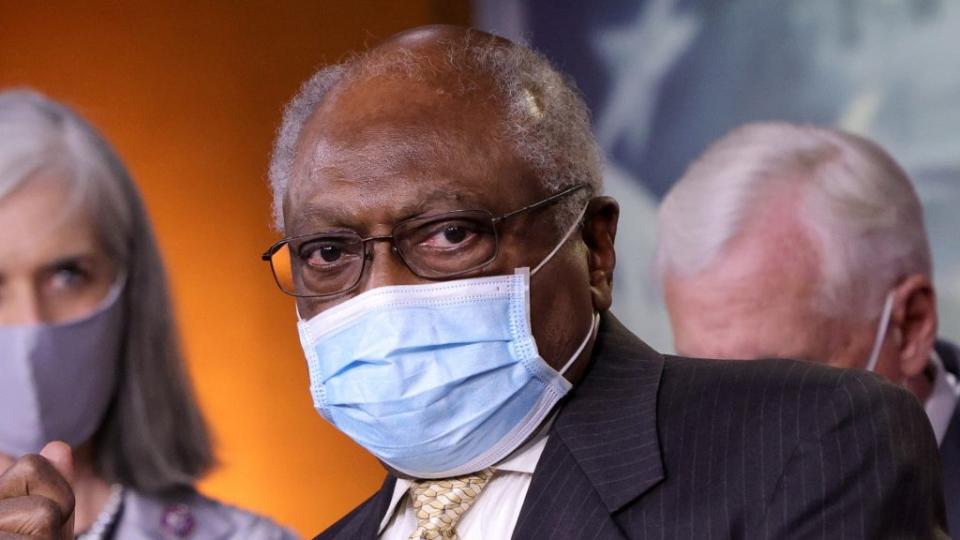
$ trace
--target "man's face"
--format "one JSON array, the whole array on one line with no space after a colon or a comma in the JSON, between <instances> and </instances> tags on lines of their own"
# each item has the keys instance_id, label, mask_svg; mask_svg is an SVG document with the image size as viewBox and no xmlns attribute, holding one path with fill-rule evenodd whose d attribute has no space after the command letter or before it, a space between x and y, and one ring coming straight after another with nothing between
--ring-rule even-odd
<instances>
[{"instance_id":1,"label":"man's face","mask_svg":"<svg viewBox=\"0 0 960 540\"><path fill-rule=\"evenodd\" d=\"M728 246L707 269L689 277L667 276L664 283L666 302L674 334L674 343L678 353L687 356L726 359L792 358L822 362L838 367L863 367L869 357L877 325L876 318L860 319L830 315L817 303L822 293L821 254L803 227L786 213L767 216L744 228L743 233Z\"/></svg>"},{"instance_id":2,"label":"man's face","mask_svg":"<svg viewBox=\"0 0 960 540\"><path fill-rule=\"evenodd\" d=\"M393 227L404 219L458 210L487 210L496 216L523 207L551 195L529 176L505 140L498 109L492 101L458 97L441 81L415 81L384 77L352 84L324 102L304 127L297 149L293 175L284 204L286 236L349 229L365 237L391 234ZM563 249L532 279L532 325L542 355L554 368L564 363L586 333L593 310L588 269L588 249L576 234ZM500 242L499 256L489 265L468 276L510 274L515 268L536 266L561 239L562 231L555 224L556 205L509 219L498 227ZM357 289L329 299L297 299L301 317L308 318L369 289L389 285L428 283L410 271L388 242L373 242L372 254Z\"/></svg>"}]
</instances>

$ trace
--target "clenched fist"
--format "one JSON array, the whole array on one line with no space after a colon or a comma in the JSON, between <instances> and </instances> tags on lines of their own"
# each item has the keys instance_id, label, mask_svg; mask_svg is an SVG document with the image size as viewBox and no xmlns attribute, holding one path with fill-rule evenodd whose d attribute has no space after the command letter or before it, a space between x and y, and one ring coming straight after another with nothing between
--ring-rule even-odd
<instances>
[{"instance_id":1,"label":"clenched fist","mask_svg":"<svg viewBox=\"0 0 960 540\"><path fill-rule=\"evenodd\" d=\"M53 442L44 447L39 455L27 455L18 460L0 476L0 540L25 540L29 539L44 540L69 540L73 539L74 495L68 480L72 475L72 457L70 447L63 443Z\"/></svg>"}]
</instances>

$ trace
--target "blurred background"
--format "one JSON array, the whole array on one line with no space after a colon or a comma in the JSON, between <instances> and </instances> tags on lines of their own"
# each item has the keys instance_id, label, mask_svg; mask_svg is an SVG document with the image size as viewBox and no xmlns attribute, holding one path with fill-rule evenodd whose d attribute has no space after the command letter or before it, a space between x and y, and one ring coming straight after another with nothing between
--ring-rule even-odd
<instances>
[{"instance_id":1,"label":"blurred background","mask_svg":"<svg viewBox=\"0 0 960 540\"><path fill-rule=\"evenodd\" d=\"M960 338L960 155L960 3L955 0L591 0L351 0L121 3L103 0L43 2L0 0L0 87L31 86L74 107L100 128L122 154L144 193L169 269L190 368L203 407L216 433L222 466L201 487L207 494L260 511L311 536L361 502L379 485L383 474L378 463L317 417L310 402L306 370L296 334L294 304L277 290L258 254L280 235L271 229L266 170L272 137L284 104L313 70L408 27L437 22L469 24L530 43L575 78L593 111L595 129L608 154L607 188L623 205L614 311L639 335L661 350L672 349L666 319L649 272L656 204L691 159L727 130L750 120L777 119L835 125L876 138L909 170L925 204L934 253L944 337Z\"/></svg>"},{"instance_id":2,"label":"blurred background","mask_svg":"<svg viewBox=\"0 0 960 540\"><path fill-rule=\"evenodd\" d=\"M665 313L649 273L656 205L689 163L713 141L741 123L776 119L841 127L876 140L901 163L913 179L925 208L935 265L935 275L943 337L960 338L960 122L960 0L598 0L477 0L475 25L510 38L522 37L549 57L576 80L593 111L594 129L607 154L607 189L628 211L621 216L614 310L627 325L659 350L671 350L671 340Z\"/></svg>"}]
</instances>

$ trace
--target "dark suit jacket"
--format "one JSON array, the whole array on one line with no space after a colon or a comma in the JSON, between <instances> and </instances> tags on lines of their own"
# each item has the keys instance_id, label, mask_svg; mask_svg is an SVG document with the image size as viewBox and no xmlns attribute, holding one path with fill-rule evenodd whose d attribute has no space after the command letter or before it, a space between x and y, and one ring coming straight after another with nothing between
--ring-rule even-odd
<instances>
[{"instance_id":1,"label":"dark suit jacket","mask_svg":"<svg viewBox=\"0 0 960 540\"><path fill-rule=\"evenodd\" d=\"M604 316L589 372L563 402L532 480L513 535L515 539L740 538L934 538L945 522L937 443L922 408L912 394L863 371L837 370L810 363L780 360L743 362L661 357L609 315ZM395 479L388 477L378 493L316 538L323 539L374 539L391 496Z\"/></svg>"},{"instance_id":2,"label":"dark suit jacket","mask_svg":"<svg viewBox=\"0 0 960 540\"><path fill-rule=\"evenodd\" d=\"M960 531L960 407L955 408L948 427L940 446L941 458L943 465L943 481L948 523L952 531ZM944 341L937 341L936 350L942 361L945 369L960 380L960 351L954 346Z\"/></svg>"}]
</instances>

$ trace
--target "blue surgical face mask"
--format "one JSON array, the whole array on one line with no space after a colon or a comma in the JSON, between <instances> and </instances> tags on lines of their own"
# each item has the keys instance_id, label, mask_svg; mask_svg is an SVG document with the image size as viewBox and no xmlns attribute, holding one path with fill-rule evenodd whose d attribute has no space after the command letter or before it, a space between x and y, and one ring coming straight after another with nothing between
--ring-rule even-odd
<instances>
[{"instance_id":1,"label":"blue surgical face mask","mask_svg":"<svg viewBox=\"0 0 960 540\"><path fill-rule=\"evenodd\" d=\"M525 267L510 275L458 280L419 285L382 287L370 290L298 324L301 342L307 358L314 406L322 416L394 470L416 478L442 478L470 473L493 465L511 453L534 432L572 385L561 375L578 358L595 332L600 318L595 314L581 344L559 372L550 367L540 355L530 325L530 277L557 252L578 226L579 219L552 252L531 272Z\"/></svg>"}]
</instances>

